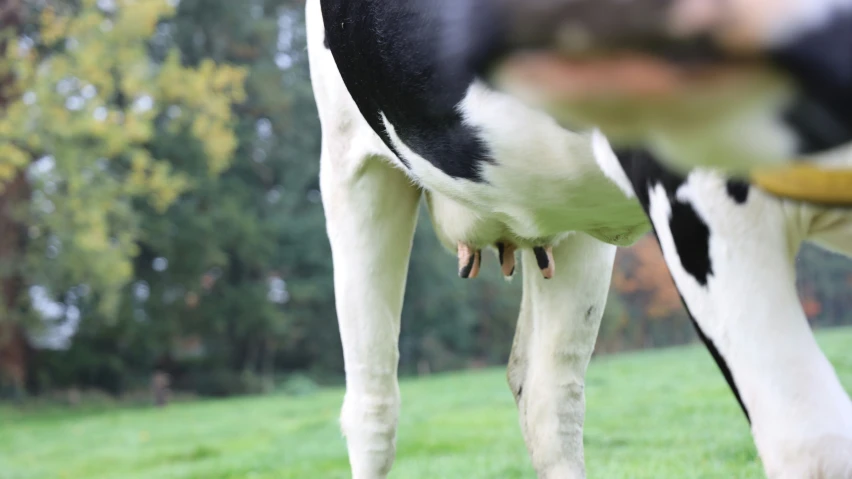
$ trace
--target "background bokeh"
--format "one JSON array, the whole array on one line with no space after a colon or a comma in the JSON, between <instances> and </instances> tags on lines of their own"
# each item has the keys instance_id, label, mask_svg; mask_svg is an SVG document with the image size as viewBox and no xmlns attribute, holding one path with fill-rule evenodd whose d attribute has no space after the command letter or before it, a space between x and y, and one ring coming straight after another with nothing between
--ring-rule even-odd
<instances>
[{"instance_id":1,"label":"background bokeh","mask_svg":"<svg viewBox=\"0 0 852 479\"><path fill-rule=\"evenodd\" d=\"M0 268L0 398L27 404L102 401L151 402L151 385L166 376L174 398L273 393L302 394L321 385L341 384L343 368L333 299L332 266L318 187L319 126L309 82L302 2L295 0L7 0L0 9L5 34L0 45ZM505 364L510 346L520 297L519 282L503 282L494 255L486 255L482 277L466 282L456 276L456 258L438 244L424 213L417 230L406 295L400 344L402 374L416 375ZM632 248L620 250L596 354L690 343L696 338L653 239L647 236ZM839 257L808 247L799 257L799 288L809 319L819 328L852 323L852 264Z\"/></svg>"}]
</instances>

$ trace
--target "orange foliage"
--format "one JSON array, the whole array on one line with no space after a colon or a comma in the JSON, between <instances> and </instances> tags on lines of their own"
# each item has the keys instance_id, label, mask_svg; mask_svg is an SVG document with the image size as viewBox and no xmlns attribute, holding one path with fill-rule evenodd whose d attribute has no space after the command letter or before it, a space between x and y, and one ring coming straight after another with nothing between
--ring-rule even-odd
<instances>
[{"instance_id":1,"label":"orange foliage","mask_svg":"<svg viewBox=\"0 0 852 479\"><path fill-rule=\"evenodd\" d=\"M814 297L809 295L802 298L801 303L806 316L811 319L818 315L822 312L822 305L820 301Z\"/></svg>"},{"instance_id":2,"label":"orange foliage","mask_svg":"<svg viewBox=\"0 0 852 479\"><path fill-rule=\"evenodd\" d=\"M667 317L682 311L682 302L668 270L655 237L647 235L630 248L619 250L613 275L612 285L615 290L623 295L637 296L647 316L658 319Z\"/></svg>"}]
</instances>

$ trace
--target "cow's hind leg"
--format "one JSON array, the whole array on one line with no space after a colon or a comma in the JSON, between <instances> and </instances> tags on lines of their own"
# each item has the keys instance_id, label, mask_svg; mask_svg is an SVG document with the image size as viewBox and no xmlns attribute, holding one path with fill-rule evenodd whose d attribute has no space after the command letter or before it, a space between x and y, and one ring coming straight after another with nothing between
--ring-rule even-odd
<instances>
[{"instance_id":1,"label":"cow's hind leg","mask_svg":"<svg viewBox=\"0 0 852 479\"><path fill-rule=\"evenodd\" d=\"M400 403L397 376L399 328L404 289L418 204L419 194L403 174L380 158L369 157L356 167L324 156L322 164L322 194L333 258L335 297L346 372L346 392L341 417L341 425L347 441L352 472L355 479L373 479L386 477L394 459L396 430Z\"/></svg>"},{"instance_id":2,"label":"cow's hind leg","mask_svg":"<svg viewBox=\"0 0 852 479\"><path fill-rule=\"evenodd\" d=\"M551 279L544 279L532 250L523 251L523 300L508 370L509 383L518 405L521 426L534 468L542 479L572 479L585 477L583 441L583 426L585 411L584 386L585 374L595 343L607 295L616 248L579 233L560 242L553 251L557 274Z\"/></svg>"},{"instance_id":3,"label":"cow's hind leg","mask_svg":"<svg viewBox=\"0 0 852 479\"><path fill-rule=\"evenodd\" d=\"M639 197L648 210L672 275L704 341L724 373L750 421L754 439L768 476L773 479L852 479L852 403L841 385L835 371L815 341L796 293L794 257L812 225L808 214L797 206L774 199L746 185L729 182L713 174L696 171L683 180L654 167L654 161L645 159L643 164L627 169Z\"/></svg>"}]
</instances>

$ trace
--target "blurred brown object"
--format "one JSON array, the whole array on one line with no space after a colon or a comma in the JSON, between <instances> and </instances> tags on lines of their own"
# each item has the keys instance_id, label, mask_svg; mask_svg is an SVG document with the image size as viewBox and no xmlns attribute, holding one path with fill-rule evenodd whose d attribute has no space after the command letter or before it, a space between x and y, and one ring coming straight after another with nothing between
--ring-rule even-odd
<instances>
[{"instance_id":1,"label":"blurred brown object","mask_svg":"<svg viewBox=\"0 0 852 479\"><path fill-rule=\"evenodd\" d=\"M29 356L30 348L22 326L0 317L0 386L4 383L11 384L13 391L18 395L23 394L26 385L27 367L27 360ZM1 312L4 305L0 305Z\"/></svg>"},{"instance_id":2,"label":"blurred brown object","mask_svg":"<svg viewBox=\"0 0 852 479\"><path fill-rule=\"evenodd\" d=\"M193 309L197 307L199 303L199 297L197 293L194 292L190 292L185 295L185 304L189 309Z\"/></svg>"},{"instance_id":3,"label":"blurred brown object","mask_svg":"<svg viewBox=\"0 0 852 479\"><path fill-rule=\"evenodd\" d=\"M515 46L554 47L567 52L582 53L593 51L600 47L613 47L626 42L633 42L664 34L671 11L676 4L676 0L500 0L508 23L508 45Z\"/></svg>"},{"instance_id":4,"label":"blurred brown object","mask_svg":"<svg viewBox=\"0 0 852 479\"><path fill-rule=\"evenodd\" d=\"M170 377L167 372L159 371L155 371L152 377L151 383L152 387L152 393L155 406L160 407L164 407L168 404L170 397Z\"/></svg>"},{"instance_id":5,"label":"blurred brown object","mask_svg":"<svg viewBox=\"0 0 852 479\"><path fill-rule=\"evenodd\" d=\"M625 47L631 50L642 47L675 49L690 44L692 48L706 48L713 46L730 54L756 53L769 47L780 31L798 23L809 10L809 0L667 0L500 0L508 25L508 43L511 47L526 46L556 48L564 53L579 54L593 54Z\"/></svg>"},{"instance_id":6,"label":"blurred brown object","mask_svg":"<svg viewBox=\"0 0 852 479\"><path fill-rule=\"evenodd\" d=\"M646 235L629 249L621 249L618 253L618 267L613 270L612 286L614 290L623 295L631 297L634 304L640 305L644 314L651 319L662 319L684 312L680 295L670 275L657 240L651 235Z\"/></svg>"},{"instance_id":7,"label":"blurred brown object","mask_svg":"<svg viewBox=\"0 0 852 479\"><path fill-rule=\"evenodd\" d=\"M17 395L23 394L26 378L28 352L30 348L28 339L16 316L19 299L24 290L23 278L13 266L0 277L0 385L6 380L10 381ZM0 185L0 265L8 267L23 257L26 238L25 227L15 216L17 209L29 197L30 189L23 170L9 181ZM21 2L17 0L0 0L0 31L19 29L22 21L21 14ZM0 111L5 111L6 106L14 100L14 76L5 69L0 79ZM7 35L0 38L0 55L5 56L9 45Z\"/></svg>"},{"instance_id":8,"label":"blurred brown object","mask_svg":"<svg viewBox=\"0 0 852 479\"><path fill-rule=\"evenodd\" d=\"M73 407L79 405L81 401L82 397L81 392L77 387L73 387L68 389L66 393L66 400L68 405Z\"/></svg>"}]
</instances>

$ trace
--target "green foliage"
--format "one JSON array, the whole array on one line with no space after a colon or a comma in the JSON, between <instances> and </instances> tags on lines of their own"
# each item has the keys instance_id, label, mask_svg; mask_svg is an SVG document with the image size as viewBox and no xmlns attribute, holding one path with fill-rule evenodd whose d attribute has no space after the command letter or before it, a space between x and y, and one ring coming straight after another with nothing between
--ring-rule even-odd
<instances>
[{"instance_id":1,"label":"green foliage","mask_svg":"<svg viewBox=\"0 0 852 479\"><path fill-rule=\"evenodd\" d=\"M270 377L279 371L307 371L327 382L342 375L342 360L334 308L331 261L318 189L319 128L307 68L301 7L278 1L236 3L229 0L182 1L170 22L162 24L152 43L153 55L165 58L165 52L177 48L190 66L211 59L246 68L246 98L236 109L236 160L218 177L204 175L209 153L197 142L188 141L189 132L161 132L150 139L149 148L156 156L169 159L169 169L193 180L193 188L180 195L164 213L137 200L132 205L140 220L133 282L124 292L115 328L92 323L83 324L66 359L117 353L104 348L103 335L133 351L114 364L123 389L141 383L153 367L165 368L174 374L175 387L209 395L255 392L262 388L245 378L256 376ZM432 372L467 366L471 361L488 362L505 360L517 313L518 287L504 284L493 258L478 281L465 282L456 277L455 257L438 245L424 210L415 243L401 336L402 370L412 372L425 363ZM74 374L61 373L63 386L112 376L78 374L89 369L83 362ZM204 344L201 354L187 359L182 343L193 338ZM270 301L270 288L286 284L285 301Z\"/></svg>"},{"instance_id":2,"label":"green foliage","mask_svg":"<svg viewBox=\"0 0 852 479\"><path fill-rule=\"evenodd\" d=\"M802 250L797 260L797 270L799 275L798 286L802 297L806 300L813 301L814 309L809 316L815 326L834 326L852 323L852 295L850 291L852 287L852 270L849 259L820 249L811 245L806 245Z\"/></svg>"},{"instance_id":3,"label":"green foliage","mask_svg":"<svg viewBox=\"0 0 852 479\"><path fill-rule=\"evenodd\" d=\"M58 296L83 283L104 318L114 318L119 302L119 292L133 277L132 259L138 253L139 215L132 202L141 201L162 212L193 185L189 176L175 170L168 158L149 148L157 135L180 135L203 150L207 173L216 174L229 164L235 149L231 104L244 99L242 70L208 61L193 69L182 66L174 49L161 63L152 62L146 46L161 19L173 13L168 0L119 0L107 3L85 0L81 2L43 2L31 4L27 13L30 21L22 35L13 39L1 64L15 75L15 83L3 93L13 99L0 119L0 186L26 169L32 194L28 204L19 205L20 219L29 226L28 254L21 268L28 285L41 285Z\"/></svg>"},{"instance_id":4,"label":"green foliage","mask_svg":"<svg viewBox=\"0 0 852 479\"><path fill-rule=\"evenodd\" d=\"M0 407L0 443L4 447L0 462L4 477L97 479L174 478L301 478L344 479L350 477L344 440L340 434L338 419L343 390L335 389L300 398L275 397L178 404L162 409L95 411L87 413L22 413ZM764 478L746 420L708 353L700 347L619 356L593 361L589 369L585 439L588 477L615 479ZM401 390L403 405L393 478L534 478L518 424L517 411L501 370L402 381ZM852 331L846 329L817 335L847 388L852 388L852 365L847 354Z\"/></svg>"},{"instance_id":5,"label":"green foliage","mask_svg":"<svg viewBox=\"0 0 852 479\"><path fill-rule=\"evenodd\" d=\"M111 2L51 0L39 3L8 59L19 75L14 106L0 120L0 177L7 178L26 167L33 194L20 213L28 227L27 256L20 266L29 285L44 286L70 319L74 310L81 320L68 350L34 352L29 381L36 391L90 386L117 394L146 387L153 370L169 371L175 389L213 396L273 391L275 377L297 377L282 388L294 394L311 390L310 383L341 383L343 368L334 301L331 261L318 185L320 130L308 75L302 2L294 0L120 0L115 11L98 8ZM510 284L503 282L494 254L486 252L480 278L465 281L456 276L456 257L439 246L425 211L421 211L409 272L400 339L400 369L403 375L506 363L520 303L520 277ZM688 342L694 337L675 290L657 287L670 279L655 244L644 244L641 267L626 277L631 287L612 291L598 342L598 353ZM803 254L800 288L820 303L816 325L850 324L849 263L808 248Z\"/></svg>"},{"instance_id":6,"label":"green foliage","mask_svg":"<svg viewBox=\"0 0 852 479\"><path fill-rule=\"evenodd\" d=\"M311 395L317 392L318 388L317 384L308 377L302 374L293 374L284 381L281 391L285 394L292 396L306 396Z\"/></svg>"},{"instance_id":7,"label":"green foliage","mask_svg":"<svg viewBox=\"0 0 852 479\"><path fill-rule=\"evenodd\" d=\"M245 66L247 99L237 110L238 160L218 178L199 180L197 188L180 198L164 216L150 210L143 228L142 252L136 264L138 282L151 290L148 299L137 303L129 315L145 314L142 326L150 332L165 324L156 335L163 355L173 355L169 341L189 334L203 339L207 368L222 368L238 375L246 371L270 374L281 350L294 355L301 341L300 328L303 323L314 323L313 311L325 312L333 297L321 206L317 200L317 177L318 125L310 91L300 24L301 10L284 9L276 1L247 3L219 0L182 2L168 31L158 41L179 48L188 62L203 62L208 58ZM155 144L155 149L175 152L174 168L191 174L203 163L204 151L187 149L184 141L168 138ZM293 44L286 48L275 48L281 34L291 36ZM275 61L281 55L292 56L290 68L281 68ZM168 268L158 272L154 266L159 257L168 260ZM291 17L293 30L281 30L279 23ZM304 118L304 124L294 123L294 118ZM288 84L301 87L284 88Z\"/></svg>"}]
</instances>

